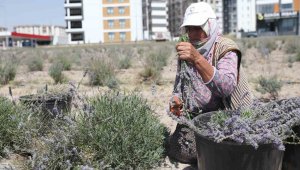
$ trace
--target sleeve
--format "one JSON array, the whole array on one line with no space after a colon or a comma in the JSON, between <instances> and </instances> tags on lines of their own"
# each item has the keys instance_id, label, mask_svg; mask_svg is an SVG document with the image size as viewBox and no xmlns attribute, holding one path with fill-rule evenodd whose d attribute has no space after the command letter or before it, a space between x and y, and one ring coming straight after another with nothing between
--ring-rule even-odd
<instances>
[{"instance_id":1,"label":"sleeve","mask_svg":"<svg viewBox=\"0 0 300 170\"><path fill-rule=\"evenodd\" d=\"M218 62L216 66L216 68L214 68L214 74L211 80L204 84L212 91L213 95L214 94L221 97L226 97L230 95L234 90L237 85L237 81L238 69L237 70L238 64L238 57L236 53L231 51L225 54Z\"/></svg>"}]
</instances>

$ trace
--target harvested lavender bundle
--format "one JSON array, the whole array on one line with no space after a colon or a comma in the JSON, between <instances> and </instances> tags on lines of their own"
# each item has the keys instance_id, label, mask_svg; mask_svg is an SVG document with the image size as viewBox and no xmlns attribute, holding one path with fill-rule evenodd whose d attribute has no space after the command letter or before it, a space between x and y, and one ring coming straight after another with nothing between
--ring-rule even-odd
<instances>
[{"instance_id":1,"label":"harvested lavender bundle","mask_svg":"<svg viewBox=\"0 0 300 170\"><path fill-rule=\"evenodd\" d=\"M232 141L237 143L251 145L256 149L263 144L274 144L280 151L285 149L283 141L291 137L295 138L295 134L292 130L293 127L300 125L300 98L298 97L267 103L255 103L248 108L229 111L220 111L207 113L194 118L192 123L182 116L176 119L179 123L187 125L197 133L219 143L223 141Z\"/></svg>"}]
</instances>

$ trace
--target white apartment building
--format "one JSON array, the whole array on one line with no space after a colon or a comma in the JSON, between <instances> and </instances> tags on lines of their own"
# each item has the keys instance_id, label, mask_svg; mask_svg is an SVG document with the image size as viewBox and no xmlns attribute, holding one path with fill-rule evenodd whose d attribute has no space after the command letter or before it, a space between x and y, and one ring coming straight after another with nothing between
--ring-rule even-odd
<instances>
[{"instance_id":1,"label":"white apartment building","mask_svg":"<svg viewBox=\"0 0 300 170\"><path fill-rule=\"evenodd\" d=\"M143 3L143 12L144 18L145 20L143 21L144 27L144 39L147 40L170 40L171 37L168 28L168 18L167 9L168 11L167 4L167 0L145 0Z\"/></svg>"},{"instance_id":2,"label":"white apartment building","mask_svg":"<svg viewBox=\"0 0 300 170\"><path fill-rule=\"evenodd\" d=\"M256 11L255 6L256 0L237 0L237 31L242 30L243 30L246 32L255 31L256 29Z\"/></svg>"},{"instance_id":3,"label":"white apartment building","mask_svg":"<svg viewBox=\"0 0 300 170\"><path fill-rule=\"evenodd\" d=\"M5 27L0 27L0 32L6 32L8 29Z\"/></svg>"},{"instance_id":4,"label":"white apartment building","mask_svg":"<svg viewBox=\"0 0 300 170\"><path fill-rule=\"evenodd\" d=\"M68 41L66 32L65 31L65 27L60 26L46 25L18 25L20 26L16 26L13 28L14 32L19 33L36 35L47 36L51 36L52 38L52 44L54 45L63 44L67 44Z\"/></svg>"},{"instance_id":5,"label":"white apartment building","mask_svg":"<svg viewBox=\"0 0 300 170\"><path fill-rule=\"evenodd\" d=\"M215 11L217 19L218 24L221 32L223 32L223 1L221 0L215 0L211 2L213 3L212 6Z\"/></svg>"},{"instance_id":6,"label":"white apartment building","mask_svg":"<svg viewBox=\"0 0 300 170\"><path fill-rule=\"evenodd\" d=\"M66 31L68 34L69 44L87 43L108 43L113 42L134 41L138 41L143 39L142 11L142 0L65 0L65 5L66 14L65 18L67 27Z\"/></svg>"}]
</instances>

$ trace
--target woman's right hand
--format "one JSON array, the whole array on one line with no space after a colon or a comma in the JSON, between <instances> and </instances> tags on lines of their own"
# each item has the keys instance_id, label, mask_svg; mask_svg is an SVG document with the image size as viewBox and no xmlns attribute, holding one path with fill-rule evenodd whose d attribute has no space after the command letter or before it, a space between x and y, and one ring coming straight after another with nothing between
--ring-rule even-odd
<instances>
[{"instance_id":1,"label":"woman's right hand","mask_svg":"<svg viewBox=\"0 0 300 170\"><path fill-rule=\"evenodd\" d=\"M200 58L201 58L201 55L195 48L191 43L187 42L181 42L176 45L176 50L178 54L180 60L183 60L193 63Z\"/></svg>"},{"instance_id":2,"label":"woman's right hand","mask_svg":"<svg viewBox=\"0 0 300 170\"><path fill-rule=\"evenodd\" d=\"M179 97L175 96L171 97L169 104L169 109L171 113L177 116L182 116L183 112L183 105L182 101Z\"/></svg>"}]
</instances>

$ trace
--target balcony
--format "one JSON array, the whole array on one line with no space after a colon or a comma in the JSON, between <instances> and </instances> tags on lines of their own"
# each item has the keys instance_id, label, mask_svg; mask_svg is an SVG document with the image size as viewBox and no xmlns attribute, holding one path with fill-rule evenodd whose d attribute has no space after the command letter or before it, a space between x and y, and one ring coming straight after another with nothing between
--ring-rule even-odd
<instances>
[{"instance_id":1,"label":"balcony","mask_svg":"<svg viewBox=\"0 0 300 170\"><path fill-rule=\"evenodd\" d=\"M65 31L66 33L70 33L83 32L84 31L83 28L66 28Z\"/></svg>"},{"instance_id":2,"label":"balcony","mask_svg":"<svg viewBox=\"0 0 300 170\"><path fill-rule=\"evenodd\" d=\"M66 3L65 2L64 7L67 8L80 7L82 7L82 3Z\"/></svg>"},{"instance_id":3,"label":"balcony","mask_svg":"<svg viewBox=\"0 0 300 170\"><path fill-rule=\"evenodd\" d=\"M83 20L83 16L65 16L65 20Z\"/></svg>"}]
</instances>

